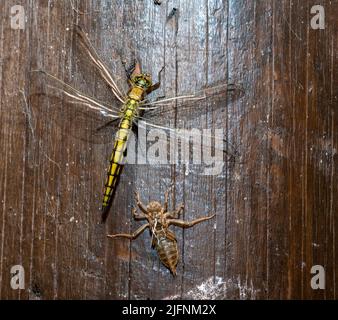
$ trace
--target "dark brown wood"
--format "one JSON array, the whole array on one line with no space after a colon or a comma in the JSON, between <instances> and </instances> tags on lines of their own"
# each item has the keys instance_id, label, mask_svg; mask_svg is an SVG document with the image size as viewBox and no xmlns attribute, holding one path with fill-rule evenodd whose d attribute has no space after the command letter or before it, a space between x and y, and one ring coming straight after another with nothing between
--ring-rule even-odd
<instances>
[{"instance_id":1,"label":"dark brown wood","mask_svg":"<svg viewBox=\"0 0 338 320\"><path fill-rule=\"evenodd\" d=\"M15 3L8 0L0 3L0 182L0 299L7 299L256 299L337 299L338 212L337 191L337 90L338 86L337 39L338 1L209 0L197 1L167 0L156 6L152 0L120 1L25 1L26 25L24 30L11 30L10 9ZM73 23L79 23L87 32L98 52L122 84L124 76L119 57L129 62L136 57L141 59L143 69L157 77L158 70L165 66L162 86L152 97L170 96L193 92L205 86L227 81L242 86L242 91L229 92L218 99L199 102L191 109L179 108L165 115L154 112L154 122L182 124L189 128L224 128L228 143L237 147L236 161L228 161L218 176L202 176L197 168L184 165L126 165L109 218L105 225L100 224L100 209L105 171L111 148L111 137L103 134L101 143L90 134L97 125L96 119L82 118L60 101L58 107L42 93L45 89L44 82L33 70L43 69L86 93L119 106L97 74L80 59L71 30ZM215 219L187 230L175 229L180 255L175 279L160 263L148 234L142 234L136 241L111 241L106 234L134 231L141 223L132 220L133 192L139 189L143 202L164 201L164 192L174 183L174 196L170 201L171 209L184 202L184 221L215 213ZM310 285L312 265L321 265L325 268L326 290L313 290ZM10 285L10 267L21 264L25 271L25 290L13 290ZM324 6L326 22L324 30L313 30L310 25L312 5ZM72 11L71 2L77 7Z\"/></svg>"}]
</instances>

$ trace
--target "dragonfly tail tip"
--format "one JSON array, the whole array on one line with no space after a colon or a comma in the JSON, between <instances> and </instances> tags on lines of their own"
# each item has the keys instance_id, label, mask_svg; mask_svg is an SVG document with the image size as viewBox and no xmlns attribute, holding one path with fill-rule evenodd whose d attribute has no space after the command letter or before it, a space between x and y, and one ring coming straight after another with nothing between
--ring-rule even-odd
<instances>
[{"instance_id":1,"label":"dragonfly tail tip","mask_svg":"<svg viewBox=\"0 0 338 320\"><path fill-rule=\"evenodd\" d=\"M102 211L101 218L101 222L102 224L106 222L109 212L110 207L108 206L102 206L101 211Z\"/></svg>"}]
</instances>

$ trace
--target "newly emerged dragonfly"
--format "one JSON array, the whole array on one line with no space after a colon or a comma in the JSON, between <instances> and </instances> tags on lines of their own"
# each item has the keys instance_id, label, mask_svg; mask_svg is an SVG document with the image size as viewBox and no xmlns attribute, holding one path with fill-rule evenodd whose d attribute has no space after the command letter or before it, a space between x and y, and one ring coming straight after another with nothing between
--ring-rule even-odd
<instances>
[{"instance_id":1,"label":"newly emerged dragonfly","mask_svg":"<svg viewBox=\"0 0 338 320\"><path fill-rule=\"evenodd\" d=\"M174 104L187 105L200 100L205 99L212 95L219 93L224 94L224 91L234 90L237 86L230 86L225 84L205 89L191 95L187 95L169 98L165 98L151 102L147 101L147 95L159 88L160 84L161 72L159 74L159 79L157 83L153 84L151 75L142 72L140 64L136 63L132 71L128 75L129 90L126 94L116 80L102 61L85 32L78 26L74 26L74 30L80 45L87 57L96 68L100 75L108 85L116 99L120 102L120 107L104 103L83 93L50 74L44 71L38 70L46 76L52 83L49 87L59 90L63 94L74 104L78 104L82 106L83 110L95 112L110 120L109 123L118 123L118 127L113 144L113 149L111 156L104 188L102 206L102 220L105 221L108 215L110 207L112 203L118 182L127 157L126 150L132 131L134 125L144 128L149 127L167 130L171 137L186 141L189 148L191 137L191 133L186 134L183 130L178 130L174 127L158 125L151 122L142 115L145 111L160 109L164 107L168 111ZM209 147L212 145L214 150L220 150L223 160L223 153L227 152L229 144L225 143L222 135L219 139L215 134L211 134L211 129L197 137L197 141ZM197 158L201 156L201 151L199 151Z\"/></svg>"}]
</instances>

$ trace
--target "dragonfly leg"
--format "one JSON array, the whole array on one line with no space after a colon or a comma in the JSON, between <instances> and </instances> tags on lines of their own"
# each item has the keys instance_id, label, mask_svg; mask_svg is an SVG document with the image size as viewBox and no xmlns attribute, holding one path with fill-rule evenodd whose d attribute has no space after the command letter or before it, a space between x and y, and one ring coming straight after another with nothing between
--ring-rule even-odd
<instances>
[{"instance_id":1,"label":"dragonfly leg","mask_svg":"<svg viewBox=\"0 0 338 320\"><path fill-rule=\"evenodd\" d=\"M135 198L136 202L137 205L144 214L148 214L148 212L146 206L141 202L140 197L138 192L136 190L135 194Z\"/></svg>"},{"instance_id":2,"label":"dragonfly leg","mask_svg":"<svg viewBox=\"0 0 338 320\"><path fill-rule=\"evenodd\" d=\"M161 85L162 73L165 68L165 66L163 66L159 72L158 75L158 82L156 83L147 90L147 94L149 94L154 91L158 89L160 86Z\"/></svg>"},{"instance_id":3,"label":"dragonfly leg","mask_svg":"<svg viewBox=\"0 0 338 320\"><path fill-rule=\"evenodd\" d=\"M167 212L168 210L169 194L171 190L172 185L171 187L170 185L170 187L165 193L164 209L164 212Z\"/></svg>"},{"instance_id":4,"label":"dragonfly leg","mask_svg":"<svg viewBox=\"0 0 338 320\"><path fill-rule=\"evenodd\" d=\"M184 228L189 228L199 223L210 219L214 217L215 215L215 214L211 216L203 217L199 218L192 221L185 221L177 219L169 219L168 221L168 225L173 225L178 226Z\"/></svg>"},{"instance_id":5,"label":"dragonfly leg","mask_svg":"<svg viewBox=\"0 0 338 320\"><path fill-rule=\"evenodd\" d=\"M127 238L133 240L137 238L141 233L145 231L145 229L149 227L149 226L148 222L137 229L134 233L130 234L123 234L125 233L117 234L107 235L107 237L113 238L122 237Z\"/></svg>"},{"instance_id":6,"label":"dragonfly leg","mask_svg":"<svg viewBox=\"0 0 338 320\"><path fill-rule=\"evenodd\" d=\"M167 18L167 22L168 21L173 18L178 10L177 8L173 8L169 14Z\"/></svg>"},{"instance_id":7,"label":"dragonfly leg","mask_svg":"<svg viewBox=\"0 0 338 320\"><path fill-rule=\"evenodd\" d=\"M97 132L102 130L103 129L114 124L121 119L117 118L112 120L111 120L101 126L97 128L96 129Z\"/></svg>"},{"instance_id":8,"label":"dragonfly leg","mask_svg":"<svg viewBox=\"0 0 338 320\"><path fill-rule=\"evenodd\" d=\"M175 218L180 216L180 215L184 209L184 204L182 204L184 203L180 204L178 208L175 211L169 212L166 214L166 218L171 219L175 219Z\"/></svg>"},{"instance_id":9,"label":"dragonfly leg","mask_svg":"<svg viewBox=\"0 0 338 320\"><path fill-rule=\"evenodd\" d=\"M131 80L131 76L133 73L136 67L137 61L135 58L133 62L131 65L127 66L127 62L124 60L123 59L122 64L123 66L128 79Z\"/></svg>"},{"instance_id":10,"label":"dragonfly leg","mask_svg":"<svg viewBox=\"0 0 338 320\"><path fill-rule=\"evenodd\" d=\"M138 135L138 125L136 121L133 121L131 131L132 129L132 131L135 136L137 142L139 136Z\"/></svg>"},{"instance_id":11,"label":"dragonfly leg","mask_svg":"<svg viewBox=\"0 0 338 320\"><path fill-rule=\"evenodd\" d=\"M137 213L137 209L136 208L132 208L132 214L134 219L137 220L143 220L147 219L147 216L145 214L141 213Z\"/></svg>"},{"instance_id":12,"label":"dragonfly leg","mask_svg":"<svg viewBox=\"0 0 338 320\"><path fill-rule=\"evenodd\" d=\"M184 209L184 205L185 204L181 203L178 208L174 211L175 215L179 216L182 212Z\"/></svg>"}]
</instances>

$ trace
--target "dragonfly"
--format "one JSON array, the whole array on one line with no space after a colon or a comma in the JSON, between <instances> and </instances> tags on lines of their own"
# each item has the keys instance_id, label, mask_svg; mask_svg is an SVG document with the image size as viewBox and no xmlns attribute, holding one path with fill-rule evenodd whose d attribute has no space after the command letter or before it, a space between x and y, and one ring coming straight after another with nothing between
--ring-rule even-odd
<instances>
[{"instance_id":1,"label":"dragonfly","mask_svg":"<svg viewBox=\"0 0 338 320\"><path fill-rule=\"evenodd\" d=\"M191 94L149 101L147 96L159 88L161 84L161 74L164 68L161 69L158 75L158 82L154 83L150 74L143 72L139 61L137 61L131 69L126 69L127 80L129 87L127 92L120 86L99 55L90 41L88 36L80 26L75 25L73 29L80 46L86 57L96 69L113 94L116 100L120 103L120 107L110 104L104 103L95 98L83 93L75 88L49 73L43 70L35 70L46 76L52 83L49 87L60 91L66 96L70 103L70 105L79 104L87 111L98 113L105 118L109 120L98 129L117 123L117 129L113 143L113 147L110 158L103 190L103 194L101 219L103 223L107 219L127 157L127 147L135 126L143 128L151 127L157 129L163 129L168 131L172 137L188 141L188 146L191 139L191 135L185 136L182 131L170 126L164 126L153 123L143 115L152 111L160 109L173 110L173 108L177 108L177 104L191 106L196 102L207 98L213 95L224 94L224 91L231 91L236 90L237 86L225 84L207 88ZM223 135L219 141L208 130L208 134L202 133L199 139L203 139L205 145L210 145L212 140L214 140L214 148L219 149L223 152L227 153L226 146L229 147L229 143L224 146L224 142Z\"/></svg>"}]
</instances>

